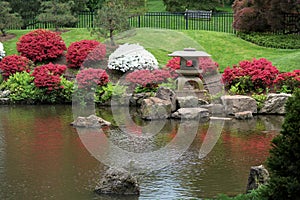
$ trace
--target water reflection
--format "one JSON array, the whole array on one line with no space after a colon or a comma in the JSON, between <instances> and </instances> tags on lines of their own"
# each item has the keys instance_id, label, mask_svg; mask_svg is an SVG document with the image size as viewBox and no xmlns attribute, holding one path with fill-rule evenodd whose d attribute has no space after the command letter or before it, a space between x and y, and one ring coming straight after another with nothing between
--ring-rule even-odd
<instances>
[{"instance_id":1,"label":"water reflection","mask_svg":"<svg viewBox=\"0 0 300 200\"><path fill-rule=\"evenodd\" d=\"M110 199L120 199L120 196L99 196L91 192L104 171L106 167L95 159L85 148L75 129L69 125L73 120L71 106L66 105L52 106L0 106L0 199ZM262 164L268 155L270 140L279 132L283 117L264 116L245 121L226 121L220 137L213 149L204 159L199 159L199 150L207 133L209 123L201 123L195 138L188 150L177 160L167 167L140 177L141 181L141 195L138 199L191 199L209 197L213 197L220 193L225 193L231 195L245 191L250 166ZM178 121L170 120L160 133L155 135L151 148L158 149L166 145L176 136L178 128ZM101 116L107 120L114 122L109 108L101 108L96 111L97 115ZM129 130L134 131L138 134L143 133L143 129L138 129L125 121L124 125ZM135 122L141 125L149 123L139 119L133 112ZM122 137L117 141L122 142Z\"/></svg>"}]
</instances>

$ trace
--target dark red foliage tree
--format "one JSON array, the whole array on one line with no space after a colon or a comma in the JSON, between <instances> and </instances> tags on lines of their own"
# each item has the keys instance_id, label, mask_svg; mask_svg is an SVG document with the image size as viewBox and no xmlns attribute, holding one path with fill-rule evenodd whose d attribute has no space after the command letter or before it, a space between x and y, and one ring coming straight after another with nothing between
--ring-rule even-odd
<instances>
[{"instance_id":1,"label":"dark red foliage tree","mask_svg":"<svg viewBox=\"0 0 300 200\"><path fill-rule=\"evenodd\" d=\"M235 0L234 5L233 3L234 18L233 27L237 30L243 32L263 32L269 30L270 30L270 26L267 21L266 17L268 10L269 5L265 3L267 1L263 0Z\"/></svg>"}]
</instances>

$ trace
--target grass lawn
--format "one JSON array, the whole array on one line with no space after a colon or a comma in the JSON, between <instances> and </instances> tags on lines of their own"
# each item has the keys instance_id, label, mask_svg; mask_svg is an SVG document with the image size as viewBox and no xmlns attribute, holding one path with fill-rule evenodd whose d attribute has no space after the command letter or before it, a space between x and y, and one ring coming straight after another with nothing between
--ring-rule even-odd
<instances>
[{"instance_id":1,"label":"grass lawn","mask_svg":"<svg viewBox=\"0 0 300 200\"><path fill-rule=\"evenodd\" d=\"M192 38L200 44L208 53L212 55L212 58L220 64L221 69L227 66L231 66L235 64L242 60L249 60L253 58L261 58L263 57L269 60L281 71L290 71L296 69L300 69L300 49L293 50L281 49L267 48L259 46L243 40L237 37L233 34L226 34L217 32L199 31L181 31Z\"/></svg>"},{"instance_id":2,"label":"grass lawn","mask_svg":"<svg viewBox=\"0 0 300 200\"><path fill-rule=\"evenodd\" d=\"M148 0L147 3L147 8L148 10L146 11L151 12L164 12L166 11L165 6L162 0Z\"/></svg>"},{"instance_id":3,"label":"grass lawn","mask_svg":"<svg viewBox=\"0 0 300 200\"><path fill-rule=\"evenodd\" d=\"M176 50L181 50L186 47L192 47L198 50L203 50L212 55L213 60L219 63L222 72L227 66L231 66L242 60L250 60L254 58L266 58L272 62L280 71L290 71L296 69L300 69L300 49L293 50L279 49L261 47L245 41L237 37L233 34L205 31L179 31L159 29L154 29L142 28L128 31L116 36L116 40L118 44L127 43L138 43L143 46L155 56L159 62L161 66L165 65L170 58L168 54ZM86 29L70 29L70 31L62 33L62 37L68 47L71 42L78 41L84 39L96 39L96 36L91 36L89 31ZM9 33L14 33L16 37L3 43L7 55L17 54L16 47L16 43L19 37L30 30L19 30L17 31L9 31Z\"/></svg>"}]
</instances>

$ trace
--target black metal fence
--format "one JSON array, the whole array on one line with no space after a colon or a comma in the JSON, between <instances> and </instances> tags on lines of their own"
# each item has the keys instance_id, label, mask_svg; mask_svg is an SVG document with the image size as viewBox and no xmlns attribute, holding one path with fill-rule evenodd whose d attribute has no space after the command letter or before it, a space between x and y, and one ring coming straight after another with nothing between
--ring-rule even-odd
<instances>
[{"instance_id":1,"label":"black metal fence","mask_svg":"<svg viewBox=\"0 0 300 200\"><path fill-rule=\"evenodd\" d=\"M143 15L131 17L128 19L131 27L136 28L154 28L163 29L186 30L202 30L232 33L236 32L232 27L234 15L233 13L223 12L213 12L210 18L185 17L185 12L172 13L168 12L148 12ZM84 11L77 14L78 19L77 23L71 24L66 27L79 28L84 28L93 27L93 23L95 14L96 13L88 11ZM53 24L49 23L45 23L39 22L35 19L35 16L30 16L25 20L26 24L23 28L27 29L50 28L56 28ZM299 15L296 16L292 15L286 15L284 20L288 22L289 26L295 25L294 21L299 24L298 18L299 20ZM13 26L8 29L21 29Z\"/></svg>"},{"instance_id":2,"label":"black metal fence","mask_svg":"<svg viewBox=\"0 0 300 200\"><path fill-rule=\"evenodd\" d=\"M142 28L146 27L151 28L169 29L182 30L202 30L215 31L222 32L233 33L236 31L232 28L233 18L233 13L212 13L212 16L210 18L186 17L184 12L179 13L157 12L149 12L142 16L131 17L129 20L131 27Z\"/></svg>"},{"instance_id":3,"label":"black metal fence","mask_svg":"<svg viewBox=\"0 0 300 200\"><path fill-rule=\"evenodd\" d=\"M131 27L136 28L155 28L164 29L187 30L204 30L224 32L231 33L235 33L232 27L233 17L233 13L213 13L209 20L205 19L197 19L185 18L184 12L180 13L158 12L148 12L143 15L131 17L128 19ZM88 11L84 11L77 14L78 20L76 24L72 24L66 27L80 28L84 28L93 27L94 15L96 13ZM56 28L52 23L45 23L37 21L34 16L28 16L25 20L26 24L22 28L28 29L49 28ZM12 26L8 29L19 29L21 28Z\"/></svg>"}]
</instances>

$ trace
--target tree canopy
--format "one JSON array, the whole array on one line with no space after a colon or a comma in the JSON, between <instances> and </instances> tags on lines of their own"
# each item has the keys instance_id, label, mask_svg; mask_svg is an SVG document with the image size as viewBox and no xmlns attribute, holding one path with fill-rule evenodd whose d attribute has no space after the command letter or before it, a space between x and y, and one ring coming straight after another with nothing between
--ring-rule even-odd
<instances>
[{"instance_id":1,"label":"tree canopy","mask_svg":"<svg viewBox=\"0 0 300 200\"><path fill-rule=\"evenodd\" d=\"M298 89L293 95L286 103L286 113L285 120L283 124L281 133L273 139L272 143L272 147L273 147L270 151L270 156L268 160L268 166L270 173L270 180L267 186L267 194L268 199L278 200L285 199L299 199L300 191L300 124L300 90Z\"/></svg>"},{"instance_id":2,"label":"tree canopy","mask_svg":"<svg viewBox=\"0 0 300 200\"><path fill-rule=\"evenodd\" d=\"M42 2L41 7L41 13L37 16L37 20L41 22L49 22L54 24L57 31L60 27L71 25L77 21L76 17L72 15L71 10L72 7L74 3L73 1L69 1L65 3L60 2L57 0L50 0L52 1L48 1Z\"/></svg>"},{"instance_id":3,"label":"tree canopy","mask_svg":"<svg viewBox=\"0 0 300 200\"><path fill-rule=\"evenodd\" d=\"M0 8L1 6L0 13L0 28L1 34L5 36L6 34L5 30L11 26L13 25L16 27L20 26L21 24L21 17L16 13L11 13L12 9L10 6L10 3L5 1L0 1Z\"/></svg>"},{"instance_id":4,"label":"tree canopy","mask_svg":"<svg viewBox=\"0 0 300 200\"><path fill-rule=\"evenodd\" d=\"M237 30L243 32L264 32L272 30L273 31L282 31L290 33L296 32L300 31L300 0L289 0L288 2L285 0L235 0L233 6L234 14L234 18L233 27Z\"/></svg>"},{"instance_id":5,"label":"tree canopy","mask_svg":"<svg viewBox=\"0 0 300 200\"><path fill-rule=\"evenodd\" d=\"M113 39L115 32L122 31L129 29L129 24L128 19L129 13L122 1L115 0L112 0L108 1L103 5L101 9L99 9L95 17L94 26L94 27L91 32L94 34L96 34L101 37L110 38L111 44L113 46L115 46L114 39Z\"/></svg>"},{"instance_id":6,"label":"tree canopy","mask_svg":"<svg viewBox=\"0 0 300 200\"><path fill-rule=\"evenodd\" d=\"M166 10L170 12L183 12L187 9L192 10L214 10L218 4L219 6L221 2L222 3L220 0L184 0L186 1L180 0L163 0L165 7L166 5Z\"/></svg>"}]
</instances>

